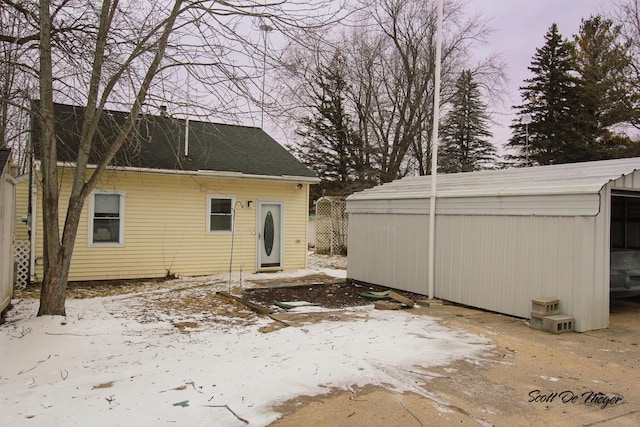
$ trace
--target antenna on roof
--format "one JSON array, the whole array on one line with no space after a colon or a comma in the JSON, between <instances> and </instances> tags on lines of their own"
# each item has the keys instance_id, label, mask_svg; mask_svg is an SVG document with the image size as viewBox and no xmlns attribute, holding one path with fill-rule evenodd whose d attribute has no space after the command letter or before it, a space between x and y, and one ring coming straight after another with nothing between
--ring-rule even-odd
<instances>
[{"instance_id":1,"label":"antenna on roof","mask_svg":"<svg viewBox=\"0 0 640 427\"><path fill-rule=\"evenodd\" d=\"M268 33L274 29L273 27L267 24L262 23L259 28L264 33L263 62L262 89L261 98L261 126L260 124L261 129L264 129L264 109L265 89L266 67L267 43L267 39Z\"/></svg>"},{"instance_id":2,"label":"antenna on roof","mask_svg":"<svg viewBox=\"0 0 640 427\"><path fill-rule=\"evenodd\" d=\"M185 122L185 134L184 155L187 160L189 157L189 114L187 110L187 112ZM187 109L189 111L190 101L190 74L187 68L187 86L186 90L187 102Z\"/></svg>"}]
</instances>

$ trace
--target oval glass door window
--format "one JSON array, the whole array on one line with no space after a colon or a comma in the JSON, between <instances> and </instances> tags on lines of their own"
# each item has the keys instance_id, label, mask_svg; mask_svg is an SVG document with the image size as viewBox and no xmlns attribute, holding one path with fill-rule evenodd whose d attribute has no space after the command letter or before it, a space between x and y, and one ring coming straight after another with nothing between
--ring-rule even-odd
<instances>
[{"instance_id":1,"label":"oval glass door window","mask_svg":"<svg viewBox=\"0 0 640 427\"><path fill-rule=\"evenodd\" d=\"M270 210L266 215L265 219L263 232L264 240L264 245L265 251L267 256L270 256L273 249L275 229L274 228L274 222L272 214Z\"/></svg>"}]
</instances>

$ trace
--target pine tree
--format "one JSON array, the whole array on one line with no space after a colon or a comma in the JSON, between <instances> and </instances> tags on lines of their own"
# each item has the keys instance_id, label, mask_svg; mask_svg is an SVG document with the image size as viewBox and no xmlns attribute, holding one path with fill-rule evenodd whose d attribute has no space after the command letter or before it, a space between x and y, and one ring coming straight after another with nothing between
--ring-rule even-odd
<instances>
[{"instance_id":1,"label":"pine tree","mask_svg":"<svg viewBox=\"0 0 640 427\"><path fill-rule=\"evenodd\" d=\"M488 106L482 101L479 86L474 80L471 70L464 70L457 81L451 110L446 116L442 128L441 136L443 143L439 150L440 171L446 173L474 171L488 168L495 164L497 155L496 149L489 140L493 134L488 130L490 118L486 111Z\"/></svg>"},{"instance_id":2,"label":"pine tree","mask_svg":"<svg viewBox=\"0 0 640 427\"><path fill-rule=\"evenodd\" d=\"M628 123L632 123L638 120L638 111L634 109L634 100L637 100L638 88L634 88L628 79L631 62L628 45L620 41L621 27L614 25L612 20L598 16L582 21L579 34L575 36L577 70L579 75L577 91L578 100L575 115L575 130L582 143L580 154L576 153L576 160L598 160L625 156L630 149L631 142L626 135L617 135L612 130L613 126Z\"/></svg>"},{"instance_id":3,"label":"pine tree","mask_svg":"<svg viewBox=\"0 0 640 427\"><path fill-rule=\"evenodd\" d=\"M521 162L528 157L530 162L536 164L566 163L572 161L579 145L574 131L573 116L576 94L575 62L573 52L575 46L560 35L555 22L545 36L545 46L537 49L529 69L533 74L532 78L525 80L527 85L520 88L525 103L517 107L520 119L529 113L533 121L526 126L519 118L511 126L515 133L506 146L517 149L518 153L515 158ZM528 153L524 150L528 141ZM524 131L528 131L527 139Z\"/></svg>"},{"instance_id":4,"label":"pine tree","mask_svg":"<svg viewBox=\"0 0 640 427\"><path fill-rule=\"evenodd\" d=\"M347 85L345 75L346 68L344 58L337 52L327 64L320 64L317 68L315 77L311 88L313 95L310 104L314 110L312 116L302 118L296 133L303 138L299 145L289 147L299 159L316 172L322 180L321 189L329 189L332 194L347 194L367 186L363 171L364 167L360 159L361 140L351 127L351 118L347 111Z\"/></svg>"}]
</instances>

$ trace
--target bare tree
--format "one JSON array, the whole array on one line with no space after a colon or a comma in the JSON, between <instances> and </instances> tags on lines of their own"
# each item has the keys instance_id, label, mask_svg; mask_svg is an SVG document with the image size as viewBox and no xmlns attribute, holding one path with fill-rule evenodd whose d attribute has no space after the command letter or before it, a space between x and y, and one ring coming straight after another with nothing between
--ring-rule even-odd
<instances>
[{"instance_id":1,"label":"bare tree","mask_svg":"<svg viewBox=\"0 0 640 427\"><path fill-rule=\"evenodd\" d=\"M629 78L632 82L635 89L633 108L637 111L640 107L640 2L637 0L619 0L614 3L614 11L611 18L618 24L621 25L620 29L622 37L628 47L628 52L630 60L630 64L631 74ZM636 122L630 123L637 128L640 128L640 123Z\"/></svg>"},{"instance_id":2,"label":"bare tree","mask_svg":"<svg viewBox=\"0 0 640 427\"><path fill-rule=\"evenodd\" d=\"M261 57L261 45L251 31L256 22L266 22L283 33L294 36L305 28L319 26L333 15L340 6L326 0L306 1L283 1L155 0L137 1L115 0L55 0L23 1L1 0L3 7L12 9L22 20L23 28L32 30L23 35L0 34L0 42L26 46L38 52L37 73L38 100L30 112L39 123L40 174L44 235L44 270L39 315L64 315L67 280L80 217L86 200L115 156L130 140L139 114L170 102L184 109L199 109L199 114L206 115L227 110L232 100L252 98L254 80L259 73L253 58ZM60 169L57 161L58 133L54 112L56 102L68 102L82 107L80 143L73 170L73 182L64 220L58 215ZM88 168L100 119L106 107L127 109L128 118L101 154L95 167ZM188 95L187 83L200 84L200 93ZM237 111L246 106L239 101Z\"/></svg>"},{"instance_id":3,"label":"bare tree","mask_svg":"<svg viewBox=\"0 0 640 427\"><path fill-rule=\"evenodd\" d=\"M357 125L355 142L359 143L357 159L370 182L387 182L412 172L430 174L435 62L436 18L435 1L409 0L378 0L370 2L362 1L351 26L334 35L329 43L340 46L341 53L346 59L345 67L350 106L346 109ZM494 56L482 63L472 64L472 47L483 42L489 30L481 16L468 15L463 1L446 1L445 5L442 80L442 105L446 106L450 100L457 77L463 68L472 69L479 82L494 95L500 93L504 77L499 65L500 57ZM298 80L313 85L313 68L303 67L299 54L295 60L290 59L286 62L297 64L289 75L289 81L298 76ZM310 43L311 55L328 63L328 59L316 50L333 52L333 48ZM302 96L299 105L304 106L311 98ZM295 93L299 95L302 91L296 90L287 94Z\"/></svg>"},{"instance_id":4,"label":"bare tree","mask_svg":"<svg viewBox=\"0 0 640 427\"><path fill-rule=\"evenodd\" d=\"M354 60L358 65L358 84L354 90L357 95L356 104L363 129L368 135L369 145L376 147L374 158L378 172L378 181L387 182L404 175L407 164L407 153L412 149L418 164L424 167L421 148L431 126L429 119L432 110L436 20L432 4L407 0L384 0L372 10L372 35L360 37L362 47L372 58L355 53Z\"/></svg>"},{"instance_id":5,"label":"bare tree","mask_svg":"<svg viewBox=\"0 0 640 427\"><path fill-rule=\"evenodd\" d=\"M374 73L381 81L366 84L383 90L374 90L373 109L362 109L374 140L369 144L381 147L379 159L380 182L392 180L414 171L422 175L431 173L431 158L436 37L436 3L410 0L382 0L372 15L377 33L381 36L378 65L379 72ZM482 79L481 83L492 89L495 94L499 94L504 77L498 65L500 58L495 56L477 64L472 63L472 48L484 42L489 29L485 20L479 15L469 15L464 1L447 1L444 10L441 83L441 106L449 105L454 92L456 79L462 69L469 68Z\"/></svg>"},{"instance_id":6,"label":"bare tree","mask_svg":"<svg viewBox=\"0 0 640 427\"><path fill-rule=\"evenodd\" d=\"M7 7L0 7L0 147L9 147L13 149L12 153L13 159L18 165L21 173L26 170L28 157L26 147L28 139L28 131L29 119L23 108L28 104L29 95L34 87L35 71L29 64L35 57L35 52L27 45L24 35L29 33L23 24L23 11Z\"/></svg>"}]
</instances>

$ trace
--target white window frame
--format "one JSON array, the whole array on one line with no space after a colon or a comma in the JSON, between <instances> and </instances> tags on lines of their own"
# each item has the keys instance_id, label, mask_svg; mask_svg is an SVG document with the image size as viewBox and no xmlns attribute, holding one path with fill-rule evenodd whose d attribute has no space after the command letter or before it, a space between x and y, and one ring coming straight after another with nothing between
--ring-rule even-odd
<instances>
[{"instance_id":1,"label":"white window frame","mask_svg":"<svg viewBox=\"0 0 640 427\"><path fill-rule=\"evenodd\" d=\"M95 190L90 194L89 201L88 235L88 246L93 247L119 247L124 246L125 210L125 193L122 191L117 191ZM94 242L93 239L94 230L95 198L96 194L103 194L116 195L120 196L119 211L119 218L120 222L118 242Z\"/></svg>"},{"instance_id":2,"label":"white window frame","mask_svg":"<svg viewBox=\"0 0 640 427\"><path fill-rule=\"evenodd\" d=\"M234 232L235 224L235 212L234 214L236 200L234 196L222 195L207 195L207 201L206 232L213 235L218 234L231 234ZM230 230L211 230L211 201L214 199L225 199L230 201L230 205L231 209L230 213L231 217L231 225Z\"/></svg>"}]
</instances>

